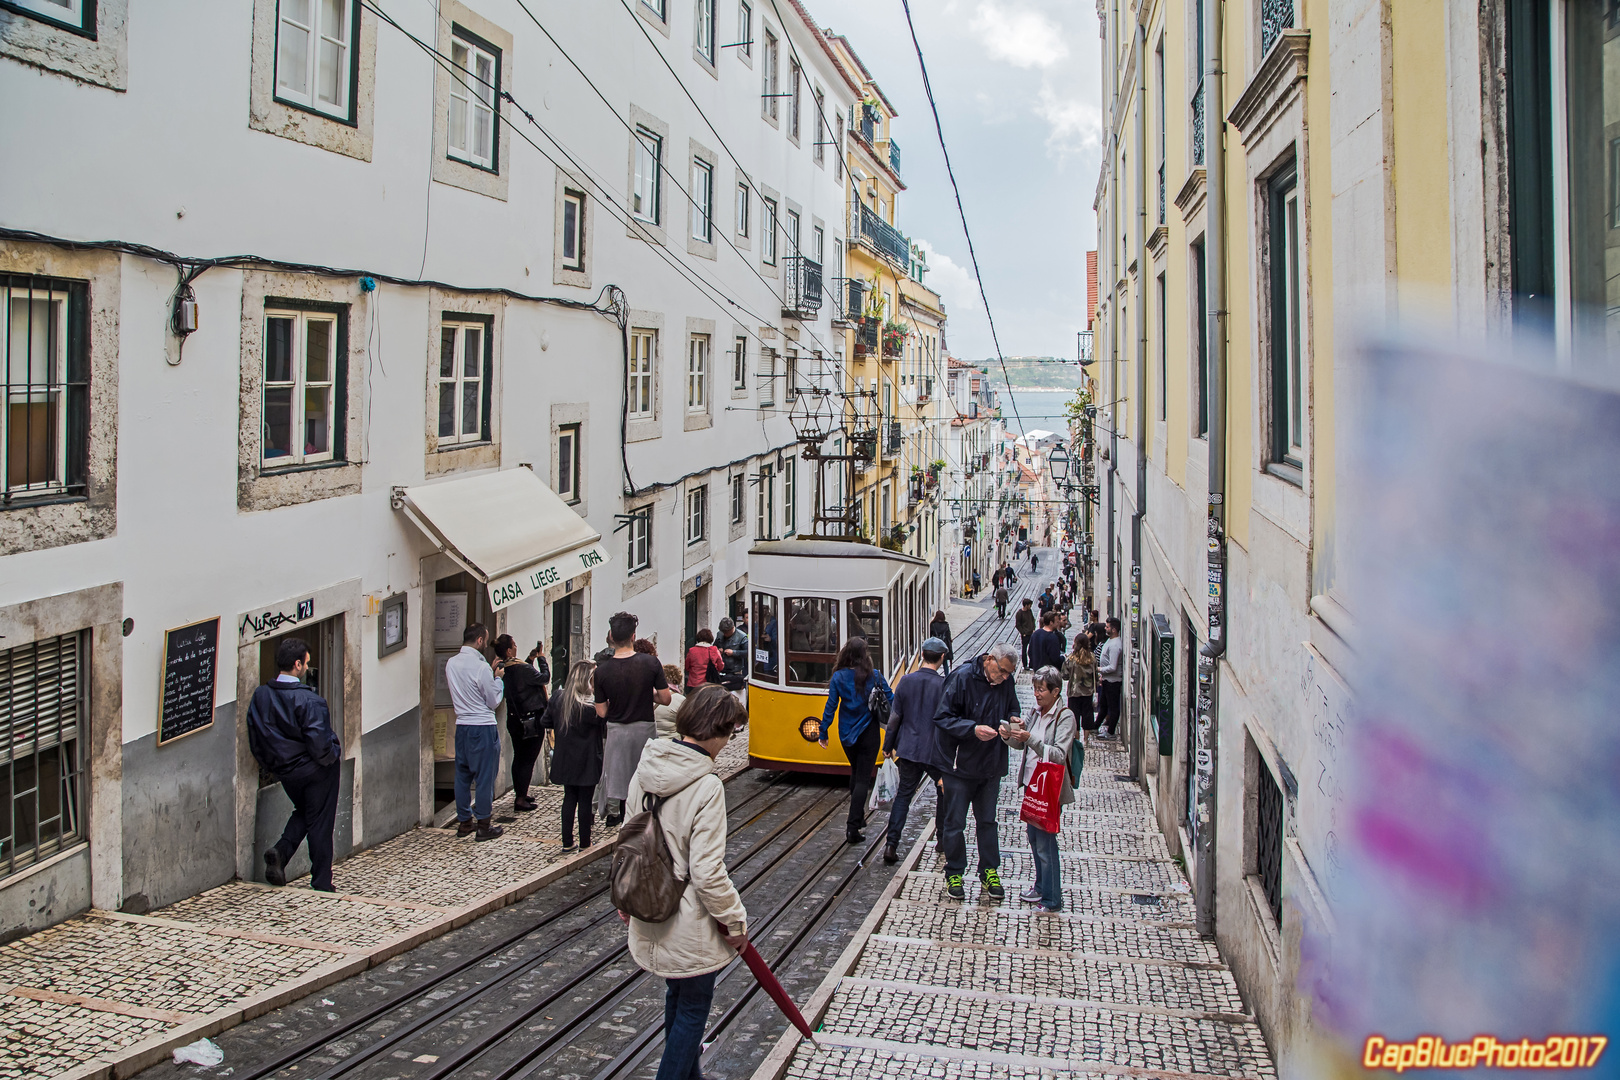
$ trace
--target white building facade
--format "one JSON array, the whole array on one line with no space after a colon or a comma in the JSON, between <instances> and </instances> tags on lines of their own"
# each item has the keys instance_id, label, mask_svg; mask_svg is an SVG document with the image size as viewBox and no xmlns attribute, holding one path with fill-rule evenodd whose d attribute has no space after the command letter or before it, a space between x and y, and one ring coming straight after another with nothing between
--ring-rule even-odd
<instances>
[{"instance_id":1,"label":"white building facade","mask_svg":"<svg viewBox=\"0 0 1620 1080\"><path fill-rule=\"evenodd\" d=\"M115 0L21 0L0 13L0 85L3 143L35 151L0 159L0 271L9 373L0 512L0 697L11 711L4 778L14 807L0 844L0 927L17 934L95 907L145 912L236 876L252 878L289 805L276 784L262 784L245 737L245 705L283 635L307 639L344 748L337 844L340 855L433 820L448 803L453 724L439 671L469 621L545 650L555 674L600 647L611 612L633 610L666 661L677 661L690 634L741 607L751 543L797 533L812 513L787 415L798 387L834 383L841 350L817 292L843 210L839 117L857 97L802 7L721 0L600 5L496 3L245 0L174 11Z\"/></svg>"}]
</instances>

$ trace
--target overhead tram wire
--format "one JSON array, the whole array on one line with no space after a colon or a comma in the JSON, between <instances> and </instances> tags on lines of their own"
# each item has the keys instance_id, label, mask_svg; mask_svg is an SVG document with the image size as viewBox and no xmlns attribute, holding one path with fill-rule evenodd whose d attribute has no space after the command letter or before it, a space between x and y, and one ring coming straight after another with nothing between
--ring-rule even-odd
<instances>
[{"instance_id":1,"label":"overhead tram wire","mask_svg":"<svg viewBox=\"0 0 1620 1080\"><path fill-rule=\"evenodd\" d=\"M936 102L909 6L909 0L901 0L902 5L919 64L923 84L936 127L936 131L955 199L993 342L1004 378L1010 387L1011 379L1007 372L987 295L958 186L951 163ZM1021 430L1025 427L1018 413L1016 401L1012 401L1014 413ZM774 7L777 0L771 0Z\"/></svg>"}]
</instances>

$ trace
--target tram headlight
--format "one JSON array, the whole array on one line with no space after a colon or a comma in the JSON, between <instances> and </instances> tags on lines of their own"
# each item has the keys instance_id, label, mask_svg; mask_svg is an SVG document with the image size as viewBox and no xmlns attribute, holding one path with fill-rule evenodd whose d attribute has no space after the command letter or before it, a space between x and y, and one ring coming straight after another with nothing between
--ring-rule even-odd
<instances>
[{"instance_id":1,"label":"tram headlight","mask_svg":"<svg viewBox=\"0 0 1620 1080\"><path fill-rule=\"evenodd\" d=\"M798 727L801 735L807 742L818 743L822 736L822 725L820 717L806 716Z\"/></svg>"}]
</instances>

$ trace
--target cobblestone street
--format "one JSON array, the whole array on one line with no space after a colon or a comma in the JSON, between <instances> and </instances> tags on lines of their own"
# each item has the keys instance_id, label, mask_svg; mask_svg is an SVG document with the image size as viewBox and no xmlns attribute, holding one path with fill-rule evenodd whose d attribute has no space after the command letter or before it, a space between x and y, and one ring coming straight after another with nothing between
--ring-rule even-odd
<instances>
[{"instance_id":1,"label":"cobblestone street","mask_svg":"<svg viewBox=\"0 0 1620 1080\"><path fill-rule=\"evenodd\" d=\"M510 792L496 802L494 814L505 823L506 835L489 844L457 839L452 829L418 828L351 857L335 867L336 895L310 891L307 876L281 889L254 882L233 881L144 916L98 911L0 946L0 1079L83 1078L107 1075L116 1061L120 1075L167 1058L172 1047L211 1035L356 973L527 895L575 867L603 856L614 833L603 830L597 847L582 853L563 853L559 834L561 787L536 788L537 811L516 815ZM721 753L719 771L728 778L747 766L747 732Z\"/></svg>"}]
</instances>

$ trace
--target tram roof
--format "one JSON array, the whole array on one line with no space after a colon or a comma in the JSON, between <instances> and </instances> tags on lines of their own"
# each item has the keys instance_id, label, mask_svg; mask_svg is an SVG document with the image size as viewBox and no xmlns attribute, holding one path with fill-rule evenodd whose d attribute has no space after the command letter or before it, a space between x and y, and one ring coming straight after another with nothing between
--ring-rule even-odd
<instances>
[{"instance_id":1,"label":"tram roof","mask_svg":"<svg viewBox=\"0 0 1620 1080\"><path fill-rule=\"evenodd\" d=\"M795 538L756 543L749 551L749 557L761 556L836 558L883 560L926 567L930 565L927 561L904 553L888 550L875 545L843 540L808 538Z\"/></svg>"}]
</instances>

